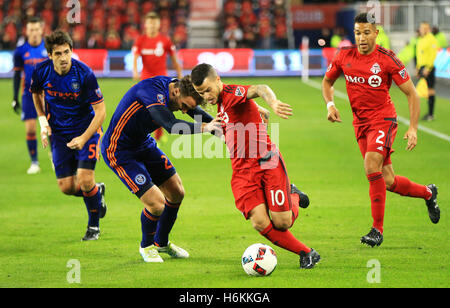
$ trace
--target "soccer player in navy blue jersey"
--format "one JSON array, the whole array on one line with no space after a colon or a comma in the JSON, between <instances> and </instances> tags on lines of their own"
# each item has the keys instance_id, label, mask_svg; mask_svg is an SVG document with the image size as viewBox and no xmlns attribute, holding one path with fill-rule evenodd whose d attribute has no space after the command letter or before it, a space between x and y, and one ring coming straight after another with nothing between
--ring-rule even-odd
<instances>
[{"instance_id":1,"label":"soccer player in navy blue jersey","mask_svg":"<svg viewBox=\"0 0 450 308\"><path fill-rule=\"evenodd\" d=\"M13 89L13 97L12 108L16 113L20 113L21 105L19 99L19 93L22 76L22 72L24 72L23 80L22 107L21 118L25 125L26 136L26 140L28 151L31 161L31 165L27 171L28 174L35 174L41 171L38 161L36 129L36 120L37 116L33 101L32 96L29 90L31 81L32 73L37 64L47 59L47 52L44 45L43 34L43 23L41 19L37 17L31 17L26 24L26 34L27 40L21 45L16 48L13 58L14 64Z\"/></svg>"},{"instance_id":2,"label":"soccer player in navy blue jersey","mask_svg":"<svg viewBox=\"0 0 450 308\"><path fill-rule=\"evenodd\" d=\"M161 127L171 134L191 134L195 133L221 131L220 121L212 117L196 105L203 103L202 98L196 93L190 81L190 76L186 76L180 80L163 76L146 79L133 86L124 96L118 105L103 139L101 148L103 157L106 163L116 174L132 193L138 197L144 205L141 217L142 239L139 250L145 262L164 262L159 253L164 252L175 258L189 258L188 252L170 242L168 237L177 217L178 210L184 197L184 190L181 180L169 158L158 147L150 133ZM180 110L202 123L194 123L176 119L173 113Z\"/></svg>"},{"instance_id":3,"label":"soccer player in navy blue jersey","mask_svg":"<svg viewBox=\"0 0 450 308\"><path fill-rule=\"evenodd\" d=\"M102 183L96 184L94 171L99 152L99 143L102 132L101 126L106 116L106 111L103 97L93 71L83 63L71 58L72 54L73 42L67 33L58 30L45 38L45 45L50 59L38 64L33 73L30 88L41 128L41 138L44 148L50 144L52 150L54 167L59 187L64 194L83 197L89 216L88 227L85 235L82 240L97 240L100 233L98 220L106 214L106 205L104 199L105 185Z\"/></svg>"}]
</instances>

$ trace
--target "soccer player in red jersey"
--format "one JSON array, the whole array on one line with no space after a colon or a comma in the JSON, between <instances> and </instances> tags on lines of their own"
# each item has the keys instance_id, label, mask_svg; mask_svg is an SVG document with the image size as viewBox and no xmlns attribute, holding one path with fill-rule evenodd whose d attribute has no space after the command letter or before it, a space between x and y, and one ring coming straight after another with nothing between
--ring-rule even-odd
<instances>
[{"instance_id":1,"label":"soccer player in red jersey","mask_svg":"<svg viewBox=\"0 0 450 308\"><path fill-rule=\"evenodd\" d=\"M273 91L266 85L253 85L247 86L223 84L215 69L209 64L199 64L192 70L191 77L194 88L207 103L218 106L218 116L222 121L223 134L230 153L233 172L231 184L236 206L243 214L245 218L250 220L253 226L259 233L278 246L300 255L300 268L312 268L320 260L320 256L315 250L308 247L297 239L289 230L298 216L299 207L306 208L309 204L309 198L290 182L282 156L276 145L272 143L267 133L267 129L254 98L261 97L273 110L280 117L286 119L293 113L291 107L277 99Z\"/></svg>"},{"instance_id":2,"label":"soccer player in red jersey","mask_svg":"<svg viewBox=\"0 0 450 308\"><path fill-rule=\"evenodd\" d=\"M405 67L392 51L383 48L375 43L378 32L373 16L361 12L355 18L354 32L356 45L338 50L323 79L322 86L322 92L328 108L328 120L332 122L341 122L340 115L333 102L333 85L336 79L343 73L346 80L347 91L353 113L353 122L356 138L362 155L364 159L364 166L369 184L369 192L373 222L373 226L369 233L361 238L361 242L371 246L380 245L383 240L383 224L385 208L386 190L405 196L425 199L430 219L434 224L440 220L440 212L437 202L437 188L434 184L422 185L412 182L407 178L395 174L391 162L392 147L397 131L397 114L389 93L389 89L393 80L408 99L410 115L410 126L403 138L407 141L407 151L413 150L417 143L417 132L420 108L420 100L412 82Z\"/></svg>"},{"instance_id":3,"label":"soccer player in red jersey","mask_svg":"<svg viewBox=\"0 0 450 308\"><path fill-rule=\"evenodd\" d=\"M137 67L138 58L142 57L143 69L140 76L140 80L142 80L156 76L167 76L167 56L169 56L177 73L177 78L182 79L182 68L177 58L175 46L170 39L160 33L160 18L158 14L154 12L150 12L145 17L145 34L138 37L132 49L134 55L133 68L133 79L139 80L138 68ZM163 135L163 130L160 128L155 131L155 138L158 142Z\"/></svg>"}]
</instances>

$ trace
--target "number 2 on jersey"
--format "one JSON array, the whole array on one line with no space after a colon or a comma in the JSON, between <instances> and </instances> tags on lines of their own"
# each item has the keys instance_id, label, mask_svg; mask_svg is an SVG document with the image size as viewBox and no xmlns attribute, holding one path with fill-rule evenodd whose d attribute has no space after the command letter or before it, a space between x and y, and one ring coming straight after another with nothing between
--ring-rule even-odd
<instances>
[{"instance_id":1,"label":"number 2 on jersey","mask_svg":"<svg viewBox=\"0 0 450 308\"><path fill-rule=\"evenodd\" d=\"M173 168L173 165L170 164L169 166L169 161L167 157L168 156L162 155L161 156L161 157L164 161L165 165L165 169L167 170Z\"/></svg>"},{"instance_id":2,"label":"number 2 on jersey","mask_svg":"<svg viewBox=\"0 0 450 308\"><path fill-rule=\"evenodd\" d=\"M382 144L384 144L382 140L381 142L382 137L383 139L385 135L384 131L380 130L379 131L380 135L377 137L376 142L376 143L384 145Z\"/></svg>"}]
</instances>

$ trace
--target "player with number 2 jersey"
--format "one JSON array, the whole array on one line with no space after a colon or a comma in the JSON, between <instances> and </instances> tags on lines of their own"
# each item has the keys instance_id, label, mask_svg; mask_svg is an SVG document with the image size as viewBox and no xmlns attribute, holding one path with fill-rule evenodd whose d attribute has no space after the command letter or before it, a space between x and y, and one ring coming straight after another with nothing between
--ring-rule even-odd
<instances>
[{"instance_id":1,"label":"player with number 2 jersey","mask_svg":"<svg viewBox=\"0 0 450 308\"><path fill-rule=\"evenodd\" d=\"M397 114L389 92L393 80L408 99L410 114L410 126L403 139L408 139L407 150L411 151L417 145L417 132L420 109L420 100L413 84L405 67L393 52L375 44L378 31L374 22L375 18L367 13L362 13L356 16L354 30L356 45L340 48L328 68L322 83L322 92L328 108L328 120L332 122L341 122L340 115L333 102L333 84L342 73L345 78L348 95L353 113L353 122L356 138L363 158L366 175L369 182L369 191L373 224L369 233L361 238L361 243L373 246L380 246L383 240L383 226L386 194L386 190L405 196L425 199L431 222L438 223L440 216L440 211L436 200L437 188L434 184L422 185L412 182L408 178L394 174L391 160L392 148L397 131Z\"/></svg>"}]
</instances>

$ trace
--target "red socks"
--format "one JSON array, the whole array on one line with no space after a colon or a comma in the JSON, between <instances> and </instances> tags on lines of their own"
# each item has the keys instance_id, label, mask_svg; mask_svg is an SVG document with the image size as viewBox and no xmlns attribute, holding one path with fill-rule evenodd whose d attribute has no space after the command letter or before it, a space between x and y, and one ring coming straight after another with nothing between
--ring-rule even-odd
<instances>
[{"instance_id":1,"label":"red socks","mask_svg":"<svg viewBox=\"0 0 450 308\"><path fill-rule=\"evenodd\" d=\"M418 184L411 181L408 178L401 176L396 175L394 179L394 183L390 187L389 191L394 192L403 196L418 198L422 198L426 200L431 198L432 194L427 186Z\"/></svg>"},{"instance_id":2,"label":"red socks","mask_svg":"<svg viewBox=\"0 0 450 308\"><path fill-rule=\"evenodd\" d=\"M312 250L295 238L291 232L287 230L283 231L275 229L271 222L268 227L262 231L260 233L274 244L285 249L290 251L296 254L300 254L301 251L308 253Z\"/></svg>"},{"instance_id":3,"label":"red socks","mask_svg":"<svg viewBox=\"0 0 450 308\"><path fill-rule=\"evenodd\" d=\"M373 220L373 227L383 233L383 224L385 208L386 192L386 186L385 181L381 172L378 172L367 175L370 185L369 192L370 197L371 201L371 208Z\"/></svg>"}]
</instances>

